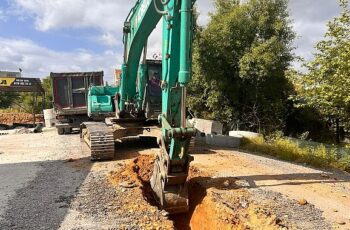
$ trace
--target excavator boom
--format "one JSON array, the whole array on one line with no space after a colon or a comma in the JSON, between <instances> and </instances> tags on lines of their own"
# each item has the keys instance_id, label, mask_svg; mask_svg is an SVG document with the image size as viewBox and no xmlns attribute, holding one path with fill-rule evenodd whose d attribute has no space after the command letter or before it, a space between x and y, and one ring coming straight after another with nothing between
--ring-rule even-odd
<instances>
[{"instance_id":1,"label":"excavator boom","mask_svg":"<svg viewBox=\"0 0 350 230\"><path fill-rule=\"evenodd\" d=\"M151 185L161 206L171 214L187 212L189 208L187 185L188 168L192 158L188 153L188 149L191 138L194 134L194 129L186 126L186 87L191 79L193 21L193 6L196 0L138 0L130 12L125 21L123 30L124 56L121 72L120 84L115 95L111 96L100 93L102 89L91 89L92 105L96 107L95 114L102 115L97 111L104 109L106 115L112 107L116 116L104 124L93 122L81 124L82 139L89 146L93 159L107 159L112 157L111 144L111 135L114 139L137 133L141 129L133 127L133 122L138 125L151 117L155 109L149 109L150 101L162 103L158 119L162 128L162 134L159 138L160 150L157 154L151 179ZM162 63L146 61L147 51L147 42L150 35L162 19ZM108 154L101 153L104 149L108 150ZM161 69L161 74L157 74L157 69ZM158 68L158 64L162 67Z\"/></svg>"},{"instance_id":2,"label":"excavator boom","mask_svg":"<svg viewBox=\"0 0 350 230\"><path fill-rule=\"evenodd\" d=\"M139 68L142 51L146 52L147 42L149 36L158 23L162 18L163 24L162 47L162 77L161 81L162 97L162 112L159 117L162 127L162 135L159 139L160 150L157 155L151 180L151 185L162 207L170 213L176 213L187 212L189 207L187 185L186 181L188 176L189 164L192 159L188 152L190 140L194 133L194 129L186 127L186 87L191 78L192 46L193 20L193 10L194 0L139 0L131 11L125 23L124 30L124 63L122 67L119 107L119 117L136 112L143 111L138 102L144 100L143 95L138 92L135 84L138 71L142 72L142 64ZM134 105L131 109L125 105Z\"/></svg>"}]
</instances>

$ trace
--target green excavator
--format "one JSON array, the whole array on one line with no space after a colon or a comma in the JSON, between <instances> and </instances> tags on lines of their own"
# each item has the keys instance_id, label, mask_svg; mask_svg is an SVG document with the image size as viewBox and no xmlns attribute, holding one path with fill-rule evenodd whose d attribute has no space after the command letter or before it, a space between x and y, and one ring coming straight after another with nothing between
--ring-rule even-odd
<instances>
[{"instance_id":1,"label":"green excavator","mask_svg":"<svg viewBox=\"0 0 350 230\"><path fill-rule=\"evenodd\" d=\"M157 154L151 179L151 186L161 207L172 214L187 212L189 208L187 181L189 165L193 158L188 153L190 141L195 132L194 128L186 126L186 87L191 80L192 58L192 46L194 22L193 7L196 0L138 0L136 4L131 10L124 24L123 32L124 52L124 59L121 69L121 78L119 87L103 86L92 86L89 91L88 98L88 107L89 115L94 121L81 124L81 139L89 148L93 160L113 159L115 151L115 141L127 137L136 136L149 129L149 121L156 117L161 127L161 134L158 139L160 150ZM161 19L163 21L162 44L162 61L147 60L147 40Z\"/></svg>"}]
</instances>

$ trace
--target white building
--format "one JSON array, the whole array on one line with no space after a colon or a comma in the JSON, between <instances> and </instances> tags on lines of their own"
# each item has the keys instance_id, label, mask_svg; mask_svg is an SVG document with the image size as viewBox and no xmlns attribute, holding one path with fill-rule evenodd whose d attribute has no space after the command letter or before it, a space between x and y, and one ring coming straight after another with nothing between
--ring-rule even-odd
<instances>
[{"instance_id":1,"label":"white building","mask_svg":"<svg viewBox=\"0 0 350 230\"><path fill-rule=\"evenodd\" d=\"M0 71L0 77L11 77L20 78L21 76L21 72L14 72L4 71Z\"/></svg>"}]
</instances>

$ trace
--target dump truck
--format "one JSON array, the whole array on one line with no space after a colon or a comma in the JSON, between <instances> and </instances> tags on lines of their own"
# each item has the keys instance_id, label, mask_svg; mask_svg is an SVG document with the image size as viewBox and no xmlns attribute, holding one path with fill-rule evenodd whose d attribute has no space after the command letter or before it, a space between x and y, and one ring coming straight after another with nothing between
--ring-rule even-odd
<instances>
[{"instance_id":1,"label":"dump truck","mask_svg":"<svg viewBox=\"0 0 350 230\"><path fill-rule=\"evenodd\" d=\"M57 121L56 125L57 131L59 135L68 134L72 133L73 129L79 128L81 123L88 120L87 112L87 106L88 88L91 86L103 86L103 81L104 71L98 72L82 72L60 73L50 73L52 81L53 91L53 107L55 111Z\"/></svg>"}]
</instances>

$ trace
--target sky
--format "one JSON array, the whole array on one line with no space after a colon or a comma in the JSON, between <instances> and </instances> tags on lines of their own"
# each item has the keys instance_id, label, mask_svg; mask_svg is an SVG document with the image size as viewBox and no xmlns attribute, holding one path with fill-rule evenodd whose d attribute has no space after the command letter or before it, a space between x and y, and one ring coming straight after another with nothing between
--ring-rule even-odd
<instances>
[{"instance_id":1,"label":"sky","mask_svg":"<svg viewBox=\"0 0 350 230\"><path fill-rule=\"evenodd\" d=\"M105 70L105 80L111 81L113 77L113 69L120 68L123 55L122 32L123 22L136 0L0 0L0 70L17 71L21 67L24 77L46 77L51 72L92 71ZM315 43L321 39L326 30L326 23L340 13L337 0L290 0L289 6L290 16L293 21L293 26L299 37L295 40L296 54L308 60L312 59ZM214 12L213 0L197 0L197 5L200 13L199 24L205 26L210 19L209 12ZM149 40L148 57L160 53L161 32L159 24Z\"/></svg>"}]
</instances>

